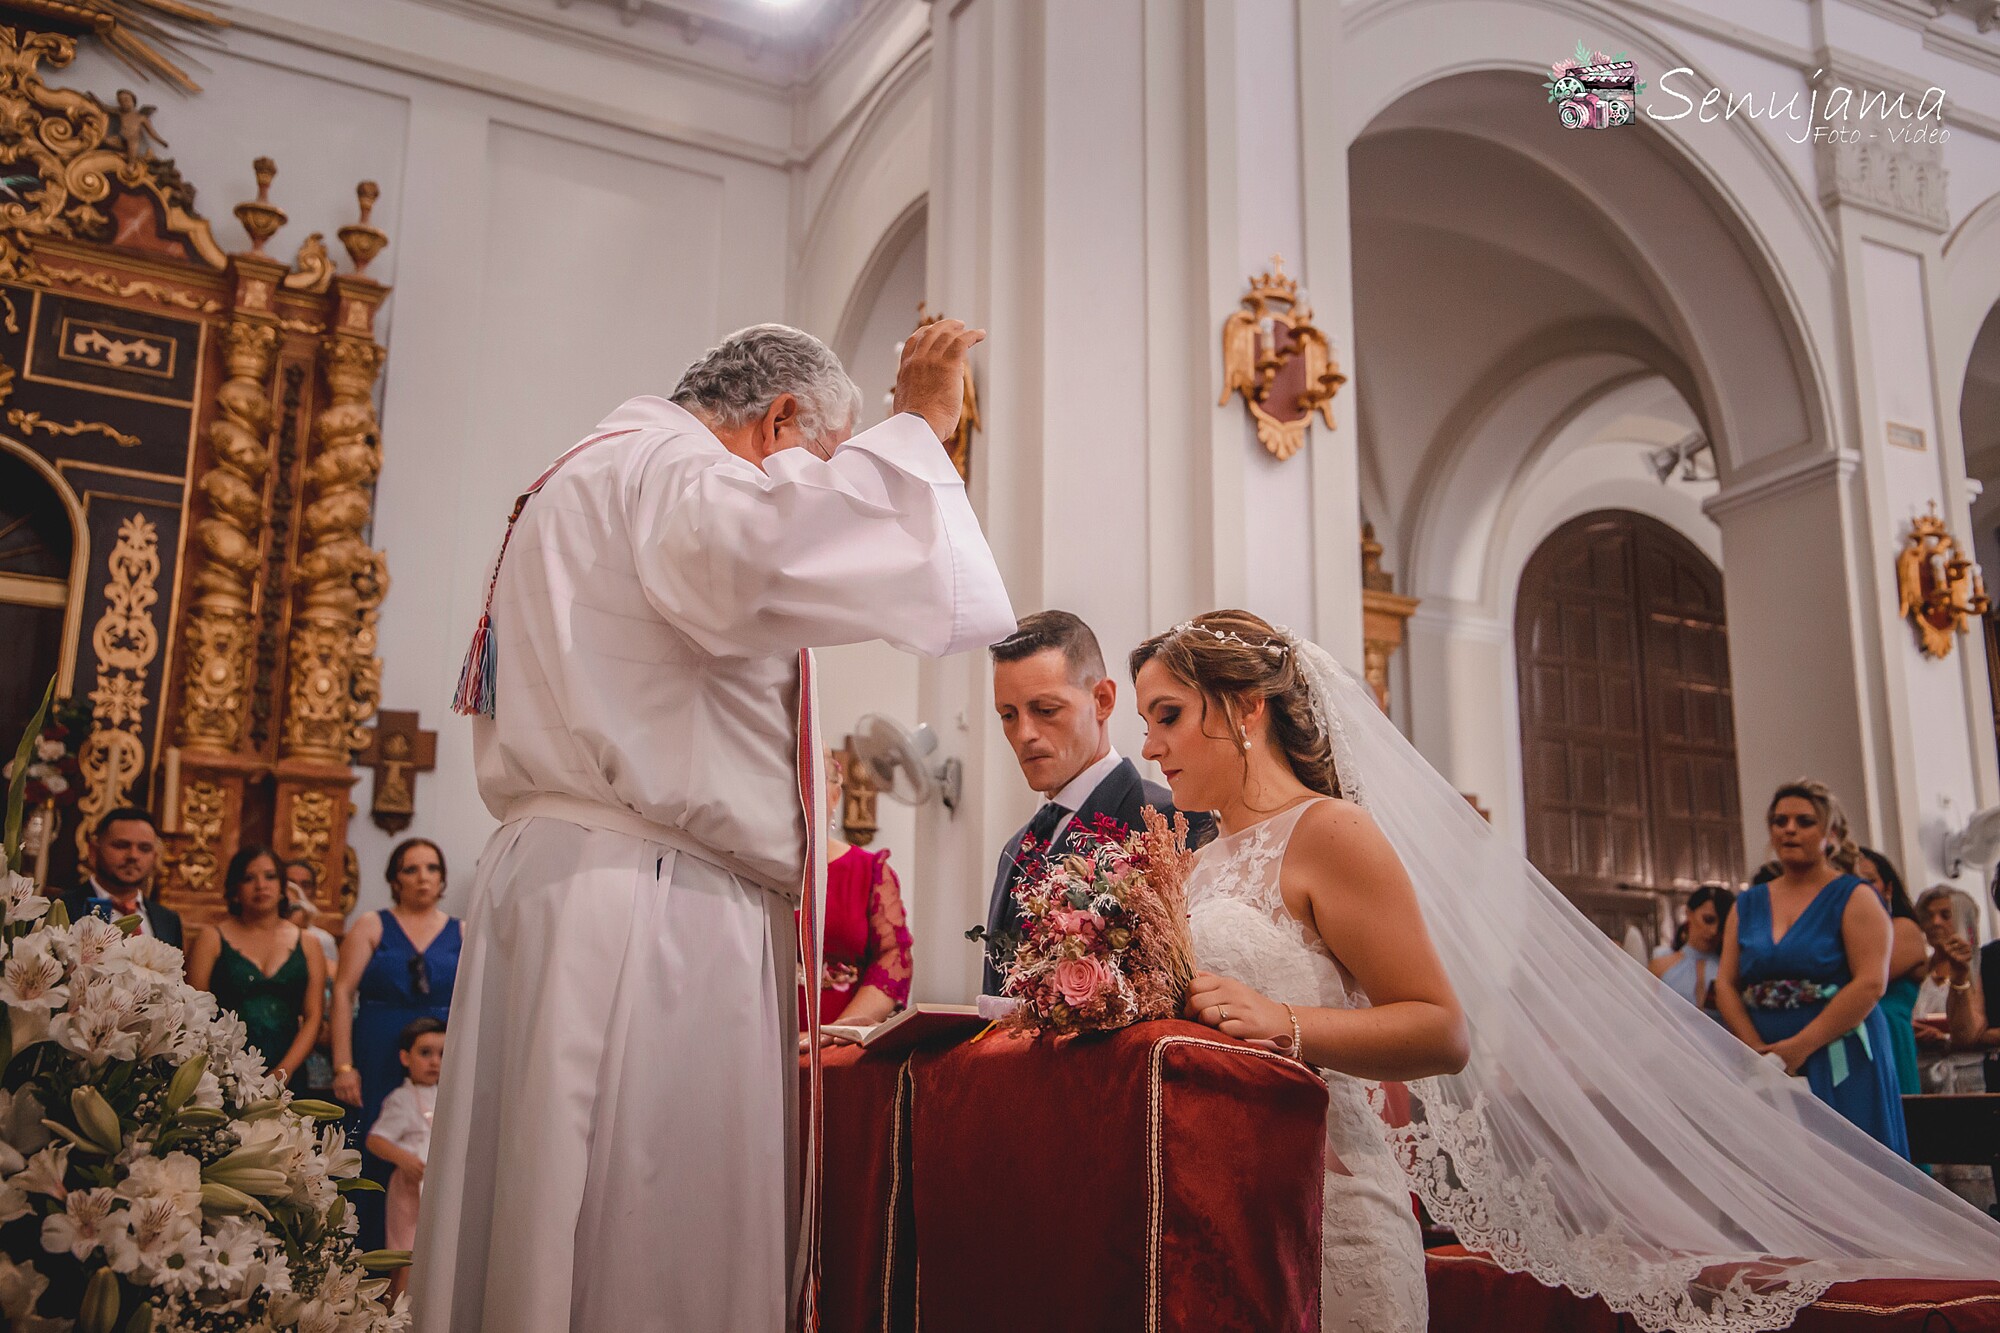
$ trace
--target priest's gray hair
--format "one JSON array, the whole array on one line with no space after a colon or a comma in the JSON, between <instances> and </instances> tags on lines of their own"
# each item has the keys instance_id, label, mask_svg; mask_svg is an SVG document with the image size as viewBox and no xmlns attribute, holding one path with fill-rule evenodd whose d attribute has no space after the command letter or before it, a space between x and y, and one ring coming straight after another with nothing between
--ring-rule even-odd
<instances>
[{"instance_id":1,"label":"priest's gray hair","mask_svg":"<svg viewBox=\"0 0 2000 1333\"><path fill-rule=\"evenodd\" d=\"M782 324L770 323L749 326L731 334L686 369L671 396L673 401L725 429L734 429L761 418L779 396L790 393L799 401L798 427L807 440L818 441L855 425L862 407L862 393L830 349L812 334Z\"/></svg>"}]
</instances>

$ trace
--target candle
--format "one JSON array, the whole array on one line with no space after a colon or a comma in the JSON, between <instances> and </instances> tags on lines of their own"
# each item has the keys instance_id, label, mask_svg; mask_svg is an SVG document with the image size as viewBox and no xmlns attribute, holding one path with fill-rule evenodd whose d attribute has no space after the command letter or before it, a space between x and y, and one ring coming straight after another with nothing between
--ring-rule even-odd
<instances>
[{"instance_id":1,"label":"candle","mask_svg":"<svg viewBox=\"0 0 2000 1333\"><path fill-rule=\"evenodd\" d=\"M176 747L170 747L165 750L163 759L162 794L162 831L166 833L180 833L180 750Z\"/></svg>"}]
</instances>

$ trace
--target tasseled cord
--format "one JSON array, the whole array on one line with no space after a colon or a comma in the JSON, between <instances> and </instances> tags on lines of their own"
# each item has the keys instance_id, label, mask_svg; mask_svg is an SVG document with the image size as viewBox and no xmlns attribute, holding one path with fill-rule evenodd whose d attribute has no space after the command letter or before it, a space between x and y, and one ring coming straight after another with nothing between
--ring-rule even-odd
<instances>
[{"instance_id":1,"label":"tasseled cord","mask_svg":"<svg viewBox=\"0 0 2000 1333\"><path fill-rule=\"evenodd\" d=\"M482 613L463 663L457 689L451 704L453 711L462 715L492 718L495 714L495 680L496 666L490 612Z\"/></svg>"},{"instance_id":2,"label":"tasseled cord","mask_svg":"<svg viewBox=\"0 0 2000 1333\"><path fill-rule=\"evenodd\" d=\"M453 712L467 716L495 717L497 702L497 649L492 628L492 609L500 568L514 529L527 503L567 462L585 449L603 440L630 433L630 430L617 430L590 437L568 450L544 471L528 490L518 496L508 519L489 579L481 616L468 648L451 706Z\"/></svg>"},{"instance_id":3,"label":"tasseled cord","mask_svg":"<svg viewBox=\"0 0 2000 1333\"><path fill-rule=\"evenodd\" d=\"M451 706L453 712L466 716L495 717L497 700L497 650L492 629L492 606L501 565L514 528L528 500L576 450L572 450L538 480L530 490L518 497L508 520L489 580L481 615L467 651Z\"/></svg>"}]
</instances>

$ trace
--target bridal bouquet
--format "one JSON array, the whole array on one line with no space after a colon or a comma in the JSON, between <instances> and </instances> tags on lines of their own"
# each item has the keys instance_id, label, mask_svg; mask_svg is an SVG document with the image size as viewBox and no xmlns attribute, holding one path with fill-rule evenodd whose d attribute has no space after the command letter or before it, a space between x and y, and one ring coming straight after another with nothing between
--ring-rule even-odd
<instances>
[{"instance_id":1,"label":"bridal bouquet","mask_svg":"<svg viewBox=\"0 0 2000 1333\"><path fill-rule=\"evenodd\" d=\"M164 1333L168 1330L324 1333L395 1333L406 1321L377 1303L388 1281L368 1274L407 1262L401 1253L358 1254L346 1192L371 1186L359 1179L360 1157L333 1124L344 1112L330 1103L292 1100L246 1043L243 1023L183 981L180 950L94 916L75 922L7 864L17 855L24 774L18 772L9 795L6 860L0 860L0 1171L0 1327L30 1333Z\"/></svg>"},{"instance_id":2,"label":"bridal bouquet","mask_svg":"<svg viewBox=\"0 0 2000 1333\"><path fill-rule=\"evenodd\" d=\"M1145 828L1121 838L1122 827L1103 817L1087 834L1086 851L1044 859L1014 893L1020 909L1020 936L1008 958L995 941L996 963L1004 975L1003 993L1020 1001L1000 1026L1017 1031L1054 1034L1120 1028L1137 1022L1174 1016L1180 1011L1195 968L1182 888L1194 854L1185 847L1186 821L1177 814L1172 824L1150 807L1144 811ZM1023 846L1024 858L1039 849Z\"/></svg>"}]
</instances>

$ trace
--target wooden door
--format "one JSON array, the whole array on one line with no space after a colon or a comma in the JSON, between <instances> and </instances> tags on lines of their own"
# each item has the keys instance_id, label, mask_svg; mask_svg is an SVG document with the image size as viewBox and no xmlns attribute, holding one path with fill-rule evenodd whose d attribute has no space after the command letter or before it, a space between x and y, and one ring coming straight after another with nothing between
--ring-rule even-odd
<instances>
[{"instance_id":1,"label":"wooden door","mask_svg":"<svg viewBox=\"0 0 2000 1333\"><path fill-rule=\"evenodd\" d=\"M1721 575L1698 549L1658 521L1627 511L1603 511L1576 518L1551 535L1531 559L1522 579L1515 618L1529 856L1560 888L1577 894L1628 885L1689 888L1714 879L1733 883L1742 876L1740 821Z\"/></svg>"}]
</instances>

